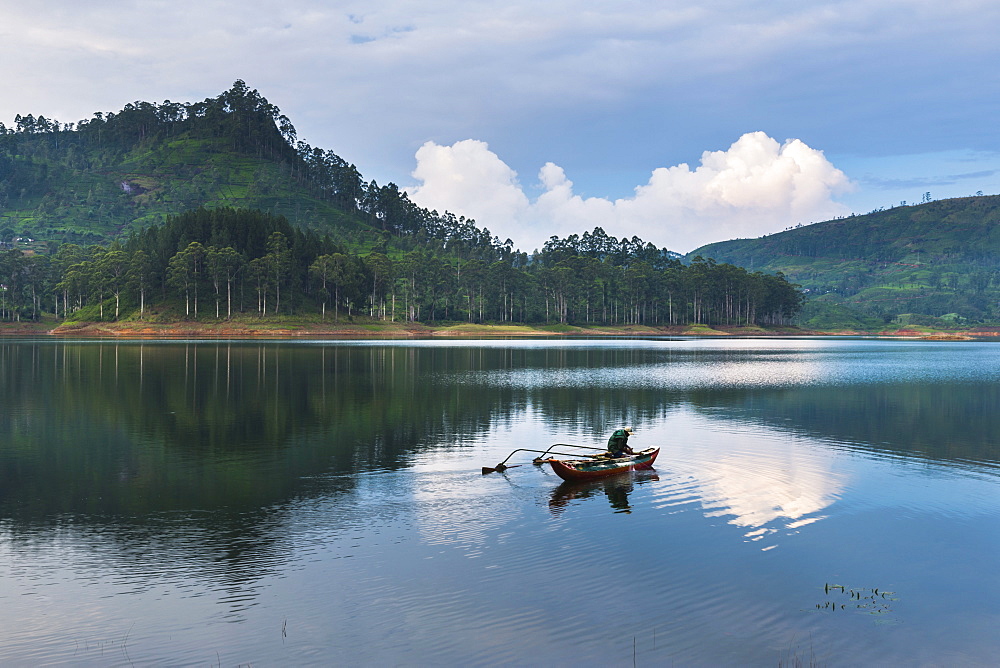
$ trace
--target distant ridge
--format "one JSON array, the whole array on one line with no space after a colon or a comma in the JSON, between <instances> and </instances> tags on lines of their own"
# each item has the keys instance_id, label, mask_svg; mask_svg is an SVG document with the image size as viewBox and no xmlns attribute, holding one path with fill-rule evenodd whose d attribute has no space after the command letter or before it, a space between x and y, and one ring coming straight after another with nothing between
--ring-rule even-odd
<instances>
[{"instance_id":1,"label":"distant ridge","mask_svg":"<svg viewBox=\"0 0 1000 668\"><path fill-rule=\"evenodd\" d=\"M741 239L709 244L689 253L687 259L701 256L739 265L752 270L779 271L806 290L810 300L802 316L804 324L825 326L840 318L845 325L912 324L952 324L963 321L997 321L1000 317L1000 195L949 199L891 209L808 225L755 239Z\"/></svg>"}]
</instances>

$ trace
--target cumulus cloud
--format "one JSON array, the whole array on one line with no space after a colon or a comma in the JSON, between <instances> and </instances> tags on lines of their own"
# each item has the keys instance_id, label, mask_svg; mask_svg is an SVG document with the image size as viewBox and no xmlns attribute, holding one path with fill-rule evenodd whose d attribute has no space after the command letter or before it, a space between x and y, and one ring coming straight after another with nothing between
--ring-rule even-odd
<instances>
[{"instance_id":1,"label":"cumulus cloud","mask_svg":"<svg viewBox=\"0 0 1000 668\"><path fill-rule=\"evenodd\" d=\"M1000 41L995 39L1000 3L989 0L962 0L957 3L826 0L755 3L637 0L615 3L510 0L502 5L436 0L415 3L392 0L244 0L238 13L224 0L191 3L48 0L43 4L5 2L0 10L0 62L6 63L0 120L9 125L16 114L35 114L70 122L138 100L194 101L221 93L238 77L257 89L294 121L300 138L341 155L370 180L400 183L412 168L413 150L427 139L446 145L464 137L487 137L533 189L536 168L555 155L565 171L559 192L574 192L567 175L588 186L602 175L615 180L638 164L655 166L664 154L693 156L706 147L721 148L749 127L809 138L857 175L870 167L859 160L956 150L982 151L982 166L939 174L996 170L1000 136L994 129L1000 78ZM884 189L874 164L872 181L863 180L853 208L860 211L922 196L920 190ZM932 188L935 198L996 190L996 178L984 176ZM582 215L608 205L588 200L576 203ZM560 178L554 165L548 177Z\"/></svg>"},{"instance_id":2,"label":"cumulus cloud","mask_svg":"<svg viewBox=\"0 0 1000 668\"><path fill-rule=\"evenodd\" d=\"M618 199L586 198L574 193L573 184L561 167L550 162L541 167L537 178L541 194L531 200L512 169L483 142L469 139L445 147L428 141L416 153L417 166L412 175L421 183L407 190L411 198L422 206L472 218L502 238L510 237L523 250L538 248L552 235L565 236L601 227L614 236L636 236L679 252L686 252L710 242L772 233L794 224L829 219L847 212L834 198L852 188L849 179L819 151L794 138L781 143L762 132L746 133L726 150L703 152L700 164L692 169L687 163L654 169L647 184L636 186L633 197Z\"/></svg>"},{"instance_id":3,"label":"cumulus cloud","mask_svg":"<svg viewBox=\"0 0 1000 668\"><path fill-rule=\"evenodd\" d=\"M450 146L441 146L431 142L425 143L416 153L417 167L411 175L424 183L419 187L411 190L409 194L418 198L418 203L427 208L453 212L463 216L465 211L477 211L477 219L499 221L510 219L520 220L526 217L532 206L518 183L516 173L481 141L465 140Z\"/></svg>"}]
</instances>

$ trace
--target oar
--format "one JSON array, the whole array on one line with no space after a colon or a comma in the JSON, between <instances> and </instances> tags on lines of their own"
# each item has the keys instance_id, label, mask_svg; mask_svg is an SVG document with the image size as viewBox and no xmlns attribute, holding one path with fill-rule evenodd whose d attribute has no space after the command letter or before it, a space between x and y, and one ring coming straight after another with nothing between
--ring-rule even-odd
<instances>
[{"instance_id":1,"label":"oar","mask_svg":"<svg viewBox=\"0 0 1000 668\"><path fill-rule=\"evenodd\" d=\"M522 466L523 465L515 465L507 466L501 462L500 464L493 468L487 467L482 467L482 474L484 475L495 472L501 472L511 468Z\"/></svg>"},{"instance_id":2,"label":"oar","mask_svg":"<svg viewBox=\"0 0 1000 668\"><path fill-rule=\"evenodd\" d=\"M543 451L535 449L520 448L513 451L502 461L494 467L482 467L482 474L485 475L494 472L501 472L507 469L522 465L513 465L507 466L506 463L512 456L518 452L530 452L541 453L542 455L549 454L556 454L571 457L580 455L572 453L566 453L552 452L551 447Z\"/></svg>"},{"instance_id":3,"label":"oar","mask_svg":"<svg viewBox=\"0 0 1000 668\"><path fill-rule=\"evenodd\" d=\"M544 463L544 455L549 453L554 447L567 447L592 450L604 452L606 448L599 448L591 446L586 446L558 443L551 446L539 457L535 458L534 463L539 464ZM592 456L591 454L586 456Z\"/></svg>"},{"instance_id":4,"label":"oar","mask_svg":"<svg viewBox=\"0 0 1000 668\"><path fill-rule=\"evenodd\" d=\"M572 444L557 443L550 447L570 447L583 449L600 450L604 450L605 448Z\"/></svg>"}]
</instances>

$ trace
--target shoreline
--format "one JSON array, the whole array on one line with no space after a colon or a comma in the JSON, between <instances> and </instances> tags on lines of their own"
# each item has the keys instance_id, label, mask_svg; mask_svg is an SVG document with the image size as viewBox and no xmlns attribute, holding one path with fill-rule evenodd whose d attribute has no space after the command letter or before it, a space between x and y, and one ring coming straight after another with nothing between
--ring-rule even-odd
<instances>
[{"instance_id":1,"label":"shoreline","mask_svg":"<svg viewBox=\"0 0 1000 668\"><path fill-rule=\"evenodd\" d=\"M827 331L807 330L794 327L710 327L702 325L665 327L635 325L595 326L549 325L545 326L457 324L437 325L376 321L327 323L292 321L254 321L239 320L207 322L186 321L169 323L138 321L57 323L53 321L44 322L0 323L0 337L45 337L113 339L300 339L304 338L342 340L454 338L514 338L537 337L555 338L679 336L737 338L790 338L808 336L870 336L907 339L950 341L974 340L1000 337L1000 326L961 331L944 331L909 329L888 329L875 332L848 330Z\"/></svg>"}]
</instances>

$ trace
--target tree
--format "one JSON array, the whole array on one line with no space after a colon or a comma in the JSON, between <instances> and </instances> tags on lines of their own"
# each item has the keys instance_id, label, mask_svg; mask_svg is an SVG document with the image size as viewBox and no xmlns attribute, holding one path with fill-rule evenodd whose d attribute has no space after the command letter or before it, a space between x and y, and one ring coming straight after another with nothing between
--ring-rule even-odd
<instances>
[{"instance_id":1,"label":"tree","mask_svg":"<svg viewBox=\"0 0 1000 668\"><path fill-rule=\"evenodd\" d=\"M326 254L317 257L309 268L310 273L320 281L323 298L322 305L322 319L325 320L325 315L327 300L329 296L328 282L330 282L334 274L335 268L335 261L332 255Z\"/></svg>"},{"instance_id":2,"label":"tree","mask_svg":"<svg viewBox=\"0 0 1000 668\"><path fill-rule=\"evenodd\" d=\"M459 263L457 269L458 274L457 289L463 293L467 301L468 317L469 322L482 322L483 316L483 285L487 269L486 265L482 260L474 259L463 264Z\"/></svg>"},{"instance_id":3,"label":"tree","mask_svg":"<svg viewBox=\"0 0 1000 668\"><path fill-rule=\"evenodd\" d=\"M232 247L219 248L213 247L207 248L207 269L214 286L216 297L216 318L220 318L219 307L221 298L220 294L221 282L226 284L227 321L232 318L232 285L244 263L243 257Z\"/></svg>"},{"instance_id":4,"label":"tree","mask_svg":"<svg viewBox=\"0 0 1000 668\"><path fill-rule=\"evenodd\" d=\"M128 286L137 292L139 297L140 315L140 320L144 315L145 299L145 295L150 283L151 267L152 267L149 255L141 249L134 252L131 257L129 264L127 278Z\"/></svg>"},{"instance_id":5,"label":"tree","mask_svg":"<svg viewBox=\"0 0 1000 668\"><path fill-rule=\"evenodd\" d=\"M115 321L120 318L120 296L122 291L126 286L126 277L129 267L129 258L125 252L119 249L114 249L106 252L98 261L98 270L108 289L115 296Z\"/></svg>"},{"instance_id":6,"label":"tree","mask_svg":"<svg viewBox=\"0 0 1000 668\"><path fill-rule=\"evenodd\" d=\"M351 256L340 253L334 253L331 257L332 266L329 280L333 283L335 291L335 320L339 321L339 305L342 295L347 296L348 315L351 316L351 298L355 293L357 285L361 276L359 262Z\"/></svg>"},{"instance_id":7,"label":"tree","mask_svg":"<svg viewBox=\"0 0 1000 668\"><path fill-rule=\"evenodd\" d=\"M269 281L274 288L275 300L274 311L276 315L279 311L281 298L281 285L289 282L292 263L292 254L285 235L276 231L271 234L267 242L267 254L264 259Z\"/></svg>"},{"instance_id":8,"label":"tree","mask_svg":"<svg viewBox=\"0 0 1000 668\"><path fill-rule=\"evenodd\" d=\"M83 249L76 244L62 244L54 255L52 264L57 284L56 289L62 292L63 302L63 314L65 318L67 312L69 297L69 291L74 282L66 281L67 273L71 267L83 261L85 256ZM56 314L58 317L58 308L56 308Z\"/></svg>"},{"instance_id":9,"label":"tree","mask_svg":"<svg viewBox=\"0 0 1000 668\"><path fill-rule=\"evenodd\" d=\"M67 301L75 301L76 305L73 310L78 310L83 307L85 297L90 294L91 271L90 272L91 262L81 261L67 268L62 279L56 287L64 292L64 316L66 312Z\"/></svg>"},{"instance_id":10,"label":"tree","mask_svg":"<svg viewBox=\"0 0 1000 668\"><path fill-rule=\"evenodd\" d=\"M269 274L267 264L264 258L255 258L248 263L248 273L249 277L254 283L256 288L258 300L258 313L265 316L267 312L267 279Z\"/></svg>"},{"instance_id":11,"label":"tree","mask_svg":"<svg viewBox=\"0 0 1000 668\"><path fill-rule=\"evenodd\" d=\"M168 282L184 294L186 311L186 315L190 316L192 312L191 305L193 300L193 313L196 320L198 316L198 289L204 273L204 262L206 255L205 247L199 242L193 241L183 250L175 254L170 260L168 267Z\"/></svg>"},{"instance_id":12,"label":"tree","mask_svg":"<svg viewBox=\"0 0 1000 668\"><path fill-rule=\"evenodd\" d=\"M370 301L372 318L380 310L383 321L385 318L385 304L384 295L386 286L390 284L393 271L393 263L387 256L382 253L373 252L364 258L364 266L370 276L371 292Z\"/></svg>"},{"instance_id":13,"label":"tree","mask_svg":"<svg viewBox=\"0 0 1000 668\"><path fill-rule=\"evenodd\" d=\"M30 294L31 314L31 320L37 320L41 311L41 298L47 290L46 284L49 279L49 257L39 255L23 256L20 267L22 286L22 298L27 298Z\"/></svg>"}]
</instances>

